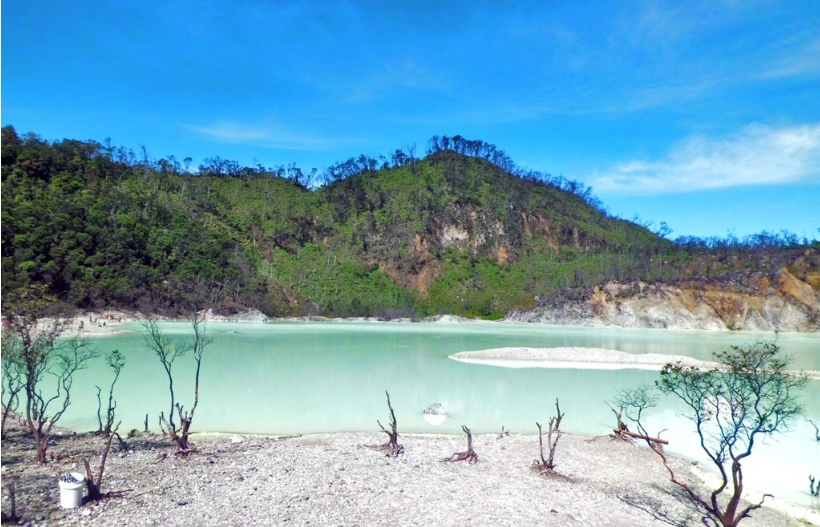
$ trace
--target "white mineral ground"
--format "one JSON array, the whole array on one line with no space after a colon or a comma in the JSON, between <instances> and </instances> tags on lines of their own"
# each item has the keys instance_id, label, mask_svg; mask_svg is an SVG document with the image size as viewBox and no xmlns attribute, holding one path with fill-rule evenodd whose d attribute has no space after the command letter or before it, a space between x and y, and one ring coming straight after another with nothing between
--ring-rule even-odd
<instances>
[{"instance_id":1,"label":"white mineral ground","mask_svg":"<svg viewBox=\"0 0 820 527\"><path fill-rule=\"evenodd\" d=\"M73 335L79 333L85 336L97 336L110 335L131 332L120 328L123 324L145 319L140 315L118 311L106 311L104 312L91 312L79 315L68 320L68 323L64 335ZM54 319L50 318L44 318L39 321L44 325L49 325L54 323ZM104 318L106 314L110 315L108 319ZM91 322L92 317L96 322Z\"/></svg>"},{"instance_id":2,"label":"white mineral ground","mask_svg":"<svg viewBox=\"0 0 820 527\"><path fill-rule=\"evenodd\" d=\"M515 368L529 368L534 367L553 368L600 369L640 369L659 370L667 363L678 363L685 366L696 366L702 368L711 368L717 366L717 363L703 361L683 356L659 354L633 354L610 349L577 347L540 348L509 347L501 348L461 352L448 356L457 361Z\"/></svg>"},{"instance_id":3,"label":"white mineral ground","mask_svg":"<svg viewBox=\"0 0 820 527\"><path fill-rule=\"evenodd\" d=\"M137 525L141 526L310 525L407 526L413 525L514 526L631 526L702 525L702 515L670 480L657 455L647 448L603 437L592 439L569 435L562 436L556 454L557 470L546 477L531 467L538 454L537 435L479 435L473 438L478 464L448 463L440 460L466 448L465 436L400 435L405 452L395 459L368 447L386 440L384 433L344 433L284 438L205 435L194 438L199 451L186 457L176 457L169 440L162 436L138 433L127 439L129 450L120 452L115 443L106 465L102 491L120 495L73 509L60 509L57 482L61 473L76 470L76 463L87 457L96 471L103 437L66 432L57 437L50 451L60 458L41 467L31 464L31 442L18 425L2 443L2 477L4 486L13 481L17 488L17 510L23 512L25 522L40 525ZM787 511L764 507L742 525L795 527L820 522L818 513L771 498L767 502L783 507ZM701 480L696 468L682 459L670 458L679 477L700 488ZM8 497L3 491L3 512L8 512Z\"/></svg>"},{"instance_id":4,"label":"white mineral ground","mask_svg":"<svg viewBox=\"0 0 820 527\"><path fill-rule=\"evenodd\" d=\"M669 363L708 369L717 367L718 363L677 355L655 354L633 354L610 349L578 347L539 348L508 347L473 351L464 351L449 355L450 359L462 362L513 368L534 368L615 369L632 369L661 370L663 366ZM815 379L820 379L820 371L793 371Z\"/></svg>"}]
</instances>

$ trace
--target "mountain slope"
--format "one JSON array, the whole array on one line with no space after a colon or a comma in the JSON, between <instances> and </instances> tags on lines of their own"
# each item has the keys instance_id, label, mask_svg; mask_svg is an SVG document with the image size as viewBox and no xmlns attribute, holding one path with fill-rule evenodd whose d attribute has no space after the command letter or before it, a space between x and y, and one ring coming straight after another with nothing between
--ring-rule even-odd
<instances>
[{"instance_id":1,"label":"mountain slope","mask_svg":"<svg viewBox=\"0 0 820 527\"><path fill-rule=\"evenodd\" d=\"M305 186L302 171L294 167L272 169L242 167L215 157L193 175L172 158L152 162L124 149L89 141L44 141L33 135L20 137L12 127L4 127L2 151L2 293L40 282L65 303L83 308L111 306L174 313L210 306L229 311L254 307L269 315L422 316L443 313L498 319L512 310L525 310L582 296L598 285L599 296L619 284L704 282L725 275L748 281L754 271L770 276L785 265L779 245L740 255L740 269L729 256L701 255L709 249L677 245L634 223L607 216L582 187L531 174L511 173L511 162L491 145L460 139L460 151L437 149L423 159L397 155L398 162L379 164L365 156L328 169L328 183L314 190ZM463 145L469 145L475 155L465 155ZM809 298L819 287L810 282Z\"/></svg>"}]
</instances>

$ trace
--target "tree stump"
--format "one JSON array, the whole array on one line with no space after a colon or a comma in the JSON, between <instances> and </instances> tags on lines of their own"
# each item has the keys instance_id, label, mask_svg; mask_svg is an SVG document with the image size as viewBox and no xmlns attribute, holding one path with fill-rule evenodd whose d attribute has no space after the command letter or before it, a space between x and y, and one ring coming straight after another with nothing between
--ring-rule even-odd
<instances>
[{"instance_id":1,"label":"tree stump","mask_svg":"<svg viewBox=\"0 0 820 527\"><path fill-rule=\"evenodd\" d=\"M616 417L617 424L615 429L613 429L613 433L612 440L619 439L629 442L633 441L629 438L629 430L627 425L622 419L622 411L616 411L611 405L610 407L611 410Z\"/></svg>"},{"instance_id":2,"label":"tree stump","mask_svg":"<svg viewBox=\"0 0 820 527\"><path fill-rule=\"evenodd\" d=\"M473 448L473 441L471 430L463 424L462 429L467 435L467 450L462 452L457 452L442 460L444 462L452 462L467 461L471 464L478 462L478 457Z\"/></svg>"},{"instance_id":3,"label":"tree stump","mask_svg":"<svg viewBox=\"0 0 820 527\"><path fill-rule=\"evenodd\" d=\"M17 524L21 522L22 516L17 514L16 505L16 488L14 483L10 483L6 485L9 496L10 508L9 513L3 512L0 519L3 524Z\"/></svg>"},{"instance_id":4,"label":"tree stump","mask_svg":"<svg viewBox=\"0 0 820 527\"><path fill-rule=\"evenodd\" d=\"M96 482L87 459L83 460L86 472L86 484L88 492L87 501L98 501L105 496L101 491L104 470L106 461L111 447L112 441L118 430L120 423L117 423L113 430L109 433L107 443L101 457L101 461L99 471L97 475Z\"/></svg>"}]
</instances>

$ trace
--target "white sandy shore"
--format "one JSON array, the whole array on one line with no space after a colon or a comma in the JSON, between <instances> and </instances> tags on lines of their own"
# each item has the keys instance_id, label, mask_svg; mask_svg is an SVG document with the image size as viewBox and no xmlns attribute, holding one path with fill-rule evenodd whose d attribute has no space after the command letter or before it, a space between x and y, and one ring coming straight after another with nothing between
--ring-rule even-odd
<instances>
[{"instance_id":1,"label":"white sandy shore","mask_svg":"<svg viewBox=\"0 0 820 527\"><path fill-rule=\"evenodd\" d=\"M68 328L67 333L74 334L78 333L88 336L93 336L110 335L129 332L131 331L121 329L123 324L141 319L140 317L132 313L113 311L80 313L72 319ZM92 318L96 321L92 323ZM108 318L104 317L108 314Z\"/></svg>"},{"instance_id":2,"label":"white sandy shore","mask_svg":"<svg viewBox=\"0 0 820 527\"><path fill-rule=\"evenodd\" d=\"M539 348L509 347L492 349L460 352L447 356L451 359L462 362L512 368L560 368L583 369L624 369L661 370L663 366L669 363L708 369L718 367L718 363L677 355L655 354L633 354L610 349L577 347ZM804 375L811 379L820 379L820 371L804 370L802 371L788 371L789 374Z\"/></svg>"},{"instance_id":3,"label":"white sandy shore","mask_svg":"<svg viewBox=\"0 0 820 527\"><path fill-rule=\"evenodd\" d=\"M659 370L666 364L670 363L703 368L713 368L718 364L677 355L651 354L632 354L610 349L577 347L541 348L509 347L456 353L448 357L454 360L464 362L516 368L530 368L534 367L549 368L604 369L636 369Z\"/></svg>"},{"instance_id":4,"label":"white sandy shore","mask_svg":"<svg viewBox=\"0 0 820 527\"><path fill-rule=\"evenodd\" d=\"M557 470L550 476L542 476L530 465L538 456L537 436L475 436L473 445L480 459L475 465L440 461L465 447L464 436L400 435L405 453L394 459L367 447L384 441L384 433L327 434L288 438L246 437L235 443L230 436L198 437L199 454L178 459L166 438L140 435L128 440L131 448L127 453L113 451L107 463L103 491L120 491L122 496L67 511L56 508L58 474L72 469L71 459L91 455L103 439L92 436L72 436L59 441L51 450L72 456L40 468L21 461L28 455L3 440L3 479L13 478L34 494L18 496L18 506L44 518L43 525L136 525L140 526L241 525L463 526L484 527L541 525L546 526L658 527L669 525L702 525L702 515L671 481L656 455L644 447L604 438L590 439L568 435L562 437L556 454ZM790 515L767 507L742 524L751 527L796 527L820 520L815 511L793 508ZM697 485L699 480L690 463L674 457L671 462L680 478Z\"/></svg>"}]
</instances>

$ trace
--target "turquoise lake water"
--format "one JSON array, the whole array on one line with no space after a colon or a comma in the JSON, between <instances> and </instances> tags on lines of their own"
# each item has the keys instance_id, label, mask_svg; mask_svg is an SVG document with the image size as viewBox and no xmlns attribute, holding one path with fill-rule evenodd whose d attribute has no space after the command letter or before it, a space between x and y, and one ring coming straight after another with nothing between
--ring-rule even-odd
<instances>
[{"instance_id":1,"label":"turquoise lake water","mask_svg":"<svg viewBox=\"0 0 820 527\"><path fill-rule=\"evenodd\" d=\"M609 434L614 418L607 405L617 390L655 381L658 372L640 370L516 369L456 362L446 357L454 352L513 346L540 347L574 346L608 348L636 354L655 353L684 355L704 359L732 344L746 344L775 337L765 333L582 328L516 324L300 323L208 323L207 332L215 341L206 349L202 367L200 402L191 430L247 433L290 434L349 431L374 433L374 440L380 440L377 418L385 424L389 418L384 391L389 390L401 432L461 434L462 423L477 433L498 433L502 426L513 433L536 434L535 422L548 423L557 397L566 416L562 424L567 432L591 436ZM155 431L160 410L168 411L168 386L163 367L144 343L143 328L137 323L121 326L134 332L94 338L98 350L120 349L128 361L116 386L117 418L123 421L121 430L142 429L146 413ZM800 419L791 430L755 454L747 480L803 503L810 473L820 476L820 444L814 440L814 430L806 419ZM96 430L96 383L106 391L112 375L101 360L77 375L72 404L60 424L76 430ZM649 419L649 430L669 429L662 437L672 440L671 451L698 460L697 437L669 401ZM793 367L820 371L820 334L780 334L777 340L785 352L794 356ZM185 357L174 363L176 400L189 407L193 397L193 358ZM802 394L808 417L820 424L820 381L811 381ZM423 409L439 402L449 416L439 427L424 421ZM190 336L190 323L172 322L161 325L168 335ZM754 481L753 471L766 478Z\"/></svg>"}]
</instances>

